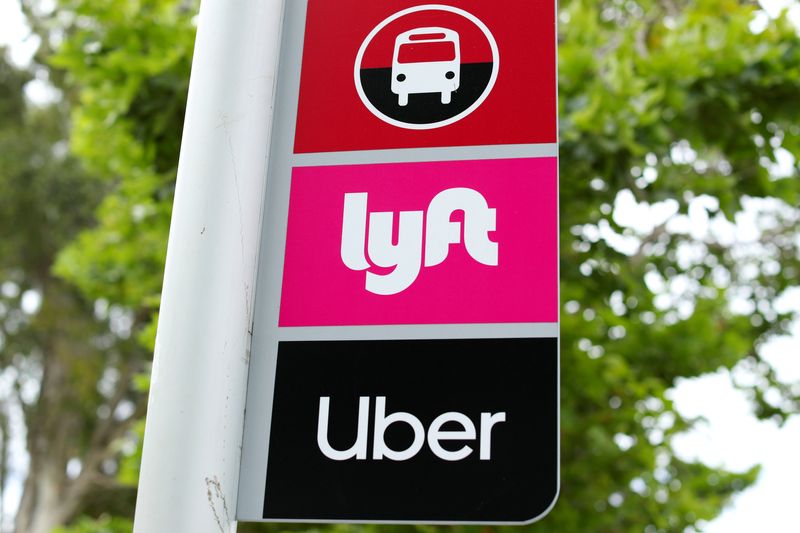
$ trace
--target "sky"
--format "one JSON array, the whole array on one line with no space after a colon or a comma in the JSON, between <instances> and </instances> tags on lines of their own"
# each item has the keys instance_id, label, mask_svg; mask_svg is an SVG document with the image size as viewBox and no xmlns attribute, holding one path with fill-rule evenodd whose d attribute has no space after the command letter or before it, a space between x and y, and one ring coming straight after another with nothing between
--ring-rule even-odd
<instances>
[{"instance_id":1,"label":"sky","mask_svg":"<svg viewBox=\"0 0 800 533\"><path fill-rule=\"evenodd\" d=\"M708 464L742 472L757 464L761 464L762 470L756 485L736 497L731 507L726 510L704 530L708 533L797 533L800 522L797 481L800 470L800 417L794 415L782 429L770 421L758 421L752 414L750 406L744 395L733 388L728 372L717 372L697 379L681 380L672 395L679 412L689 417L702 416L708 421L674 441L674 448L679 456L686 459L699 459ZM793 335L775 340L763 349L763 355L775 365L783 379L800 381L800 325L795 324Z\"/></svg>"},{"instance_id":2,"label":"sky","mask_svg":"<svg viewBox=\"0 0 800 533\"><path fill-rule=\"evenodd\" d=\"M800 472L800 417L794 416L782 428L770 421L759 421L752 415L751 408L744 394L734 388L728 371L721 371L698 378L680 380L670 394L678 410L685 416L706 418L695 429L677 438L674 443L676 454L685 459L698 459L708 464L742 472L757 464L762 464L762 471L756 485L737 496L730 507L703 529L708 533L797 533L800 522L797 482ZM38 43L28 35L24 20L18 9L17 0L0 0L0 45L10 45L11 59L20 66L28 63ZM763 348L762 355L773 365L784 382L800 382L800 323L795 323L791 335L773 340ZM763 13L755 17L752 27L755 32L765 25L769 16L774 16L784 8L790 9L790 17L800 28L800 3L793 0L762 0ZM49 94L47 84L40 80L27 89L28 96L35 101L45 101ZM9 487L4 504L10 512L16 505L20 487ZM800 310L800 289L785 299L784 307ZM643 220L636 211L639 207L632 204L626 209L620 209L621 214L628 213L632 219ZM784 167L791 166L793 158L782 162ZM626 198L618 198L618 202L625 202Z\"/></svg>"},{"instance_id":3,"label":"sky","mask_svg":"<svg viewBox=\"0 0 800 533\"><path fill-rule=\"evenodd\" d=\"M0 46L9 46L12 60L16 63L21 65L27 63L30 59L35 50L38 43L26 38L29 32L23 16L18 7L18 0L0 0Z\"/></svg>"}]
</instances>

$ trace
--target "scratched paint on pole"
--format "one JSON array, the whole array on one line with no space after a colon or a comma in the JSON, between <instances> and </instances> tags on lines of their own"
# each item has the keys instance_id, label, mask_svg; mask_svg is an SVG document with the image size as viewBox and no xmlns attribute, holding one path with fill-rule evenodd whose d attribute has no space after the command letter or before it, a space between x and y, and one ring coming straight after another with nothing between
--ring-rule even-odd
<instances>
[{"instance_id":1,"label":"scratched paint on pole","mask_svg":"<svg viewBox=\"0 0 800 533\"><path fill-rule=\"evenodd\" d=\"M555 60L555 3L536 0L456 1L448 5L409 1L307 0L287 2L266 198L237 516L242 520L292 521L516 524L540 519L555 503L558 491L558 177Z\"/></svg>"}]
</instances>

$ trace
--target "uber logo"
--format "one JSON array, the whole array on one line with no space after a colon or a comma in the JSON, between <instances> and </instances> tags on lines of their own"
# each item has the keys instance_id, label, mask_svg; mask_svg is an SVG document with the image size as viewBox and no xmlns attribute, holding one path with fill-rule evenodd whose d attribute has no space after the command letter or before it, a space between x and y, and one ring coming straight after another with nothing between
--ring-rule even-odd
<instances>
[{"instance_id":1,"label":"uber logo","mask_svg":"<svg viewBox=\"0 0 800 533\"><path fill-rule=\"evenodd\" d=\"M268 520L309 519L377 521L405 519L420 521L526 522L549 508L558 491L558 359L556 338L318 341L279 341L270 429L263 515Z\"/></svg>"},{"instance_id":2,"label":"uber logo","mask_svg":"<svg viewBox=\"0 0 800 533\"><path fill-rule=\"evenodd\" d=\"M361 271L366 269L366 291L381 295L393 295L405 290L416 280L423 262L423 240L424 244L424 267L431 267L443 263L448 255L450 245L462 242L462 223L451 221L451 216L457 211L464 211L463 242L468 253L476 262L489 266L498 266L498 244L489 239L489 233L496 230L496 210L489 207L485 198L477 191L469 188L459 187L445 190L439 193L431 200L426 214L421 211L402 211L399 215L396 243L394 237L394 212L375 212L368 214L367 205L368 193L345 193L341 248L341 257L344 264L352 270ZM380 274L369 271L372 265L383 268L394 268L390 273Z\"/></svg>"},{"instance_id":3,"label":"uber logo","mask_svg":"<svg viewBox=\"0 0 800 533\"><path fill-rule=\"evenodd\" d=\"M375 403L373 447L372 459L379 460L385 458L397 461L405 461L414 457L422 449L426 432L420 419L408 412L396 412L386 416L386 397L378 396ZM435 418L427 431L427 442L430 449L438 458L448 461L459 461L466 458L473 452L473 448L465 444L457 450L451 451L444 448L440 441L471 441L476 439L476 426L465 414L458 412L446 412ZM326 457L339 461L351 459L363 460L367 459L367 445L370 397L359 397L357 433L353 446L345 450L336 450L328 443L328 434L330 397L320 397L317 436L318 447ZM483 412L480 416L480 460L491 460L491 437L494 424L506 421L506 412L497 413ZM384 434L391 424L402 424L410 428L414 436L412 442L405 449L395 450L386 444ZM458 425L459 430L445 430L444 426L449 423Z\"/></svg>"}]
</instances>

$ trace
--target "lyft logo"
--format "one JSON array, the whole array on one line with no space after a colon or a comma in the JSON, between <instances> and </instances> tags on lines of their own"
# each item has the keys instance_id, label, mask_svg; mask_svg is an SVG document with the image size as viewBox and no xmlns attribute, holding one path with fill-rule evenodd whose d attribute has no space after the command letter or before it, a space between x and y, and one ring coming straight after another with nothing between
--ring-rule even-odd
<instances>
[{"instance_id":1,"label":"lyft logo","mask_svg":"<svg viewBox=\"0 0 800 533\"><path fill-rule=\"evenodd\" d=\"M344 209L341 246L341 259L348 268L355 271L366 271L366 290L376 295L394 295L406 289L417 279L422 266L431 267L443 263L448 255L449 245L463 243L469 255L477 262L489 266L498 266L498 244L490 240L489 233L496 230L496 210L489 207L485 198L475 190L463 187L446 189L433 197L426 211L400 211L397 232L394 227L395 214L391 212L368 212L368 193L345 193L344 198ZM464 211L464 222L452 221L452 215L458 211ZM393 270L388 273L380 273L369 270L374 266Z\"/></svg>"}]
</instances>

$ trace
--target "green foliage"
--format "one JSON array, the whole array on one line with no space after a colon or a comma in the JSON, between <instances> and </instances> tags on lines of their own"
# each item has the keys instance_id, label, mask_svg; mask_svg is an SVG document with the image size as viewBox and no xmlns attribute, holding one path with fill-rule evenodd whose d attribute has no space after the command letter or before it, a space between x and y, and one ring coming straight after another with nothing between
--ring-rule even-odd
<instances>
[{"instance_id":1,"label":"green foliage","mask_svg":"<svg viewBox=\"0 0 800 533\"><path fill-rule=\"evenodd\" d=\"M541 532L585 532L691 531L717 515L734 494L754 482L758 472L732 473L675 457L670 440L695 424L675 411L668 392L678 379L740 366L756 376L748 389L758 415L781 421L798 410L798 387L778 382L759 354L759 345L785 331L792 317L775 308L774 301L795 283L800 269L797 208L800 192L797 165L786 178L774 175L778 152L800 153L800 38L785 18L779 18L758 34L749 29L756 8L749 2L730 0L609 1L573 0L561 2L559 68L561 152L562 336L562 485L560 502L549 517L531 528ZM56 271L91 296L137 309L141 329L157 307L194 31L191 8L176 0L62 0L61 6L81 19L52 61L67 72L78 95L71 146L88 166L115 186L97 211L98 226L85 232L60 254ZM696 221L709 218L719 227L729 227L750 212L754 214L760 233L752 242L725 236L724 231L699 232ZM618 207L626 197L642 209L658 206L673 214L660 224L625 222ZM240 531L283 531L299 527L241 525ZM325 531L371 533L372 526L337 526ZM153 324L139 334L152 347ZM766 400L769 389L781 392L780 402ZM123 468L126 481L135 480L135 467ZM430 532L439 528L379 528Z\"/></svg>"},{"instance_id":2,"label":"green foliage","mask_svg":"<svg viewBox=\"0 0 800 533\"><path fill-rule=\"evenodd\" d=\"M130 394L125 385L125 376L141 369L145 351L129 339L120 323L125 321L125 310L115 305L103 311L67 282L53 275L52 266L59 251L93 222L95 209L112 187L87 172L79 160L68 152L68 100L62 100L43 105L32 105L24 96L24 88L36 66L24 69L11 65L0 49L0 287L0 360L4 384L0 403L0 488L8 486L8 478L20 476L18 461L13 459L18 440L25 440L29 471L15 523L17 531L36 531L69 518L79 505L88 505L87 495L99 483L113 481L109 466L115 462L110 443L123 434L127 422L112 415L123 402L134 406L143 393ZM79 459L83 469L79 475L67 478L67 463Z\"/></svg>"},{"instance_id":3,"label":"green foliage","mask_svg":"<svg viewBox=\"0 0 800 533\"><path fill-rule=\"evenodd\" d=\"M92 219L92 212L105 191L85 175L78 161L67 156L67 146L63 141L67 136L62 110L55 106L37 108L27 105L23 96L23 87L30 79L29 74L14 67L6 62L4 51L0 48L0 275L7 275L12 270L24 271L41 278L57 252L73 238L78 230L88 225Z\"/></svg>"},{"instance_id":4,"label":"green foliage","mask_svg":"<svg viewBox=\"0 0 800 533\"><path fill-rule=\"evenodd\" d=\"M74 525L67 527L59 527L53 530L53 533L131 533L132 529L132 523L130 519L118 517L103 516L97 519L91 519L85 518L80 520Z\"/></svg>"},{"instance_id":5,"label":"green foliage","mask_svg":"<svg viewBox=\"0 0 800 533\"><path fill-rule=\"evenodd\" d=\"M127 453L123 451L119 465L119 471L117 477L118 481L124 485L132 487L136 487L138 483L139 471L139 465L141 464L142 452L142 446L145 424L145 419L140 419L134 425L130 432L129 438L134 437L135 448L132 453Z\"/></svg>"},{"instance_id":6,"label":"green foliage","mask_svg":"<svg viewBox=\"0 0 800 533\"><path fill-rule=\"evenodd\" d=\"M65 140L67 134L62 110L58 106L32 107L23 98L23 86L31 79L27 73L9 64L3 54L0 60L0 283L10 283L16 295L9 297L0 294L0 360L4 367L22 366L19 386L34 376L42 360L78 353L68 371L72 392L64 400L92 418L99 398L95 381L105 365L101 351L89 346L85 340L99 334L104 327L93 318L91 310L73 290L50 275L50 267L58 251L92 220L92 213L105 191L83 171L78 161L68 155ZM21 303L26 294L38 294L43 303L35 310L25 309ZM43 418L46 414L37 414L31 405L26 421L29 431L35 431L36 417Z\"/></svg>"},{"instance_id":7,"label":"green foliage","mask_svg":"<svg viewBox=\"0 0 800 533\"><path fill-rule=\"evenodd\" d=\"M62 253L56 266L56 273L75 283L90 297L100 297L144 311L156 309L158 305L174 183L193 43L192 9L183 2L153 0L136 2L107 0L101 2L63 1L63 8L79 19L93 23L79 25L51 61L54 66L68 71L70 80L81 89L73 118L72 148L89 167L116 183L117 192L104 200L97 213L98 226L82 235Z\"/></svg>"}]
</instances>

